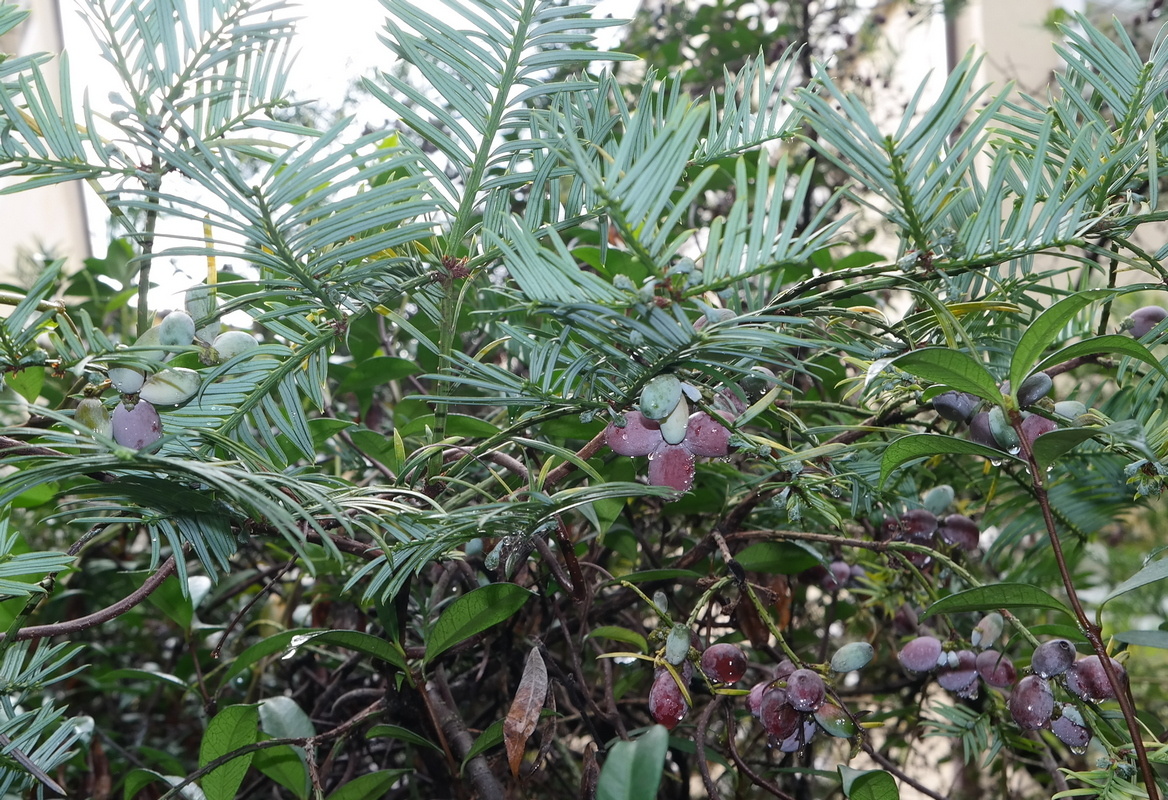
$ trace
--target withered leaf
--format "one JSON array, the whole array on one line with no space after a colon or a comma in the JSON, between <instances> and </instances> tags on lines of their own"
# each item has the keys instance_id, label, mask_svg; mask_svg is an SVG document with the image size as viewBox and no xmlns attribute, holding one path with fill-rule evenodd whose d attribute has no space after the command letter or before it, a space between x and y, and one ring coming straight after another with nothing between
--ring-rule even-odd
<instances>
[{"instance_id":1,"label":"withered leaf","mask_svg":"<svg viewBox=\"0 0 1168 800\"><path fill-rule=\"evenodd\" d=\"M521 680L503 726L504 742L507 752L512 774L518 777L527 741L536 728L547 694L548 684L546 666L537 647L533 647L527 659Z\"/></svg>"}]
</instances>

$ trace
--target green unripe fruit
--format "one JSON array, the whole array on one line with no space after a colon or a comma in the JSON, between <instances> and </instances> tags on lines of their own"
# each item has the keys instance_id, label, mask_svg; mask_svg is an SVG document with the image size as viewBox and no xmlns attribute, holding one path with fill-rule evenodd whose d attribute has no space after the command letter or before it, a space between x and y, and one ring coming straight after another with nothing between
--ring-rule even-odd
<instances>
[{"instance_id":1,"label":"green unripe fruit","mask_svg":"<svg viewBox=\"0 0 1168 800\"><path fill-rule=\"evenodd\" d=\"M111 435L111 421L109 412L98 398L90 397L80 401L74 415L75 422L99 435L107 437Z\"/></svg>"},{"instance_id":2,"label":"green unripe fruit","mask_svg":"<svg viewBox=\"0 0 1168 800\"><path fill-rule=\"evenodd\" d=\"M165 347L184 347L191 344L195 335L195 324L190 314L184 311L173 311L165 317L158 327L159 331L159 343Z\"/></svg>"},{"instance_id":3,"label":"green unripe fruit","mask_svg":"<svg viewBox=\"0 0 1168 800\"><path fill-rule=\"evenodd\" d=\"M988 420L991 434L1001 449L1011 454L1017 454L1021 448L1021 442L1018 433L1009 425L1004 412L1000 406L994 406L988 413Z\"/></svg>"},{"instance_id":4,"label":"green unripe fruit","mask_svg":"<svg viewBox=\"0 0 1168 800\"><path fill-rule=\"evenodd\" d=\"M682 397L669 416L660 423L660 433L665 442L672 445L680 444L686 438L689 420L689 403Z\"/></svg>"},{"instance_id":5,"label":"green unripe fruit","mask_svg":"<svg viewBox=\"0 0 1168 800\"><path fill-rule=\"evenodd\" d=\"M831 658L830 665L833 671L840 673L845 673L861 669L871 662L874 656L874 648L867 642L858 641L843 645Z\"/></svg>"},{"instance_id":6,"label":"green unripe fruit","mask_svg":"<svg viewBox=\"0 0 1168 800\"><path fill-rule=\"evenodd\" d=\"M641 391L639 409L644 417L651 420L663 420L675 410L682 398L682 386L680 380L672 375L659 375L648 382Z\"/></svg>"},{"instance_id":7,"label":"green unripe fruit","mask_svg":"<svg viewBox=\"0 0 1168 800\"><path fill-rule=\"evenodd\" d=\"M665 648L665 660L673 666L679 666L685 662L691 646L691 632L688 626L678 623L673 626L667 638Z\"/></svg>"},{"instance_id":8,"label":"green unripe fruit","mask_svg":"<svg viewBox=\"0 0 1168 800\"><path fill-rule=\"evenodd\" d=\"M161 343L160 332L161 334L160 326L156 326L145 330L135 343L133 347L160 347ZM166 351L161 349L149 350L135 353L135 356L147 361L162 361L166 356Z\"/></svg>"},{"instance_id":9,"label":"green unripe fruit","mask_svg":"<svg viewBox=\"0 0 1168 800\"><path fill-rule=\"evenodd\" d=\"M201 379L198 373L192 369L172 367L160 371L147 379L139 392L141 398L153 404L170 406L185 403L193 397L198 390Z\"/></svg>"},{"instance_id":10,"label":"green unripe fruit","mask_svg":"<svg viewBox=\"0 0 1168 800\"><path fill-rule=\"evenodd\" d=\"M213 347L217 354L220 362L230 360L235 357L258 347L258 342L251 334L244 331L228 331L215 338Z\"/></svg>"},{"instance_id":11,"label":"green unripe fruit","mask_svg":"<svg viewBox=\"0 0 1168 800\"><path fill-rule=\"evenodd\" d=\"M113 389L121 394L133 394L138 392L142 387L146 379L145 373L141 370L125 367L111 367L107 373Z\"/></svg>"},{"instance_id":12,"label":"green unripe fruit","mask_svg":"<svg viewBox=\"0 0 1168 800\"><path fill-rule=\"evenodd\" d=\"M856 725L843 709L832 704L825 703L814 714L814 719L825 732L834 737L841 738L849 738L856 735L858 730Z\"/></svg>"},{"instance_id":13,"label":"green unripe fruit","mask_svg":"<svg viewBox=\"0 0 1168 800\"><path fill-rule=\"evenodd\" d=\"M1054 403L1054 412L1060 416L1073 420L1082 415L1087 413L1087 407L1081 402L1074 400L1065 400Z\"/></svg>"}]
</instances>

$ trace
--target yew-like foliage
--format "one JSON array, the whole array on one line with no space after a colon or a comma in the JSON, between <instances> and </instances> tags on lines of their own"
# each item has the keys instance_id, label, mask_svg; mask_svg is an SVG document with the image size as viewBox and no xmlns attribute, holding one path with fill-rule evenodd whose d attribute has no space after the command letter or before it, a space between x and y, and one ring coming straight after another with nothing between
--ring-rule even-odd
<instances>
[{"instance_id":1,"label":"yew-like foliage","mask_svg":"<svg viewBox=\"0 0 1168 800\"><path fill-rule=\"evenodd\" d=\"M750 57L706 98L692 99L673 75L650 75L634 97L609 71L621 55L592 49L593 34L616 23L553 0L451 0L454 18L417 3L385 0L385 71L363 86L395 122L386 131L304 125L282 76L296 31L283 1L82 0L80 9L125 86L108 100L84 99L63 57L58 87L44 79L45 55L0 59L0 192L81 180L105 202L118 233L107 254L71 274L55 261L0 294L0 401L0 794L147 797L605 797L759 797L945 797L1162 797L1165 736L1159 500L1168 471L1167 373L1164 256L1155 229L1168 128L1168 46L1141 56L1120 27L1106 35L1080 19L1064 30L1064 68L1049 98L994 96L978 85L973 55L959 63L935 102L916 96L897 125L884 129L827 69L806 80L798 52ZM172 262L201 277L166 316L147 299ZM884 253L864 249L873 219L894 243ZM25 12L0 2L0 34L22 23Z\"/></svg>"}]
</instances>

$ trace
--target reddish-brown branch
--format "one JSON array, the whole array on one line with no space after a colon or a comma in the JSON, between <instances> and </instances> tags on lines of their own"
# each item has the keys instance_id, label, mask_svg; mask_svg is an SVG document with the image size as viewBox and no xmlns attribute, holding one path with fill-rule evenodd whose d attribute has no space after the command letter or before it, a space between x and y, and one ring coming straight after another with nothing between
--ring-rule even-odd
<instances>
[{"instance_id":1,"label":"reddish-brown branch","mask_svg":"<svg viewBox=\"0 0 1168 800\"><path fill-rule=\"evenodd\" d=\"M16 641L39 639L76 633L100 625L125 613L142 602L164 582L176 569L176 558L172 556L161 565L157 571L144 582L142 586L121 600L101 610L85 616L58 623L24 627L17 631L14 637ZM7 633L0 633L0 640L7 638Z\"/></svg>"},{"instance_id":2,"label":"reddish-brown branch","mask_svg":"<svg viewBox=\"0 0 1168 800\"><path fill-rule=\"evenodd\" d=\"M28 444L17 439L5 436L0 436L0 457L13 456L32 456L53 457L67 459L72 457L71 455L51 448ZM116 476L108 472L98 471L86 474L93 480L104 483L110 483L116 480Z\"/></svg>"}]
</instances>

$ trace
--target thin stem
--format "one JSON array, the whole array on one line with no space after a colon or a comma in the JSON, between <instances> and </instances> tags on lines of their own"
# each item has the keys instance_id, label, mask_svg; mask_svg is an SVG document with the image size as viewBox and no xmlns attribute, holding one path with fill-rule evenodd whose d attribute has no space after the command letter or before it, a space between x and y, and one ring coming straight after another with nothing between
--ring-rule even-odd
<instances>
[{"instance_id":1,"label":"thin stem","mask_svg":"<svg viewBox=\"0 0 1168 800\"><path fill-rule=\"evenodd\" d=\"M864 741L863 748L866 753L882 767L905 783L934 800L949 800L944 796L939 794L928 788L908 775L893 762L878 751L868 742Z\"/></svg>"},{"instance_id":2,"label":"thin stem","mask_svg":"<svg viewBox=\"0 0 1168 800\"><path fill-rule=\"evenodd\" d=\"M1098 658L1120 707L1131 738L1137 761L1150 800L1159 800L1159 790L1142 738L1129 686L1116 671L1101 636L1101 630L1089 618L1080 600L1064 554L1044 480L1045 470L1037 462L1030 442L1023 433L1021 413L1014 411L1011 415L1011 423L1021 440L1021 453L1028 464L1033 491L1040 508L1061 579L1076 619Z\"/></svg>"},{"instance_id":3,"label":"thin stem","mask_svg":"<svg viewBox=\"0 0 1168 800\"><path fill-rule=\"evenodd\" d=\"M139 270L137 279L138 293L136 331L139 337L152 326L148 295L150 286L150 276L155 240L155 233L158 217L159 200L157 195L161 184L161 164L159 156L155 154L152 158L148 176L143 178L144 187L148 206L143 234L140 241L142 264Z\"/></svg>"}]
</instances>

